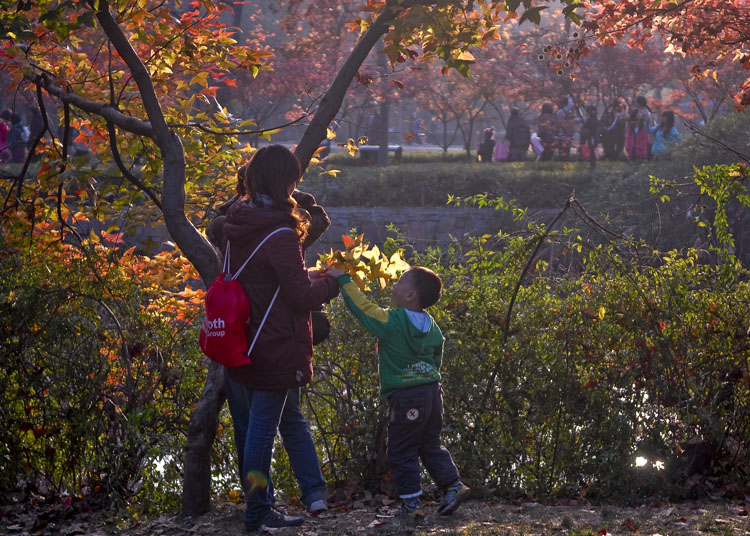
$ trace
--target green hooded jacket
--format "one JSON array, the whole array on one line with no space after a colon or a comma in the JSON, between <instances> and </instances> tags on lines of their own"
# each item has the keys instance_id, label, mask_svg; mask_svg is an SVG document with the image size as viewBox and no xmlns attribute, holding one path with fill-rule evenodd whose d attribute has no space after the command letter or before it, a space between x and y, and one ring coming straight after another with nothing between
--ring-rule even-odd
<instances>
[{"instance_id":1,"label":"green hooded jacket","mask_svg":"<svg viewBox=\"0 0 750 536\"><path fill-rule=\"evenodd\" d=\"M429 314L424 312L429 319L428 331L422 331L412 322L406 309L402 308L383 309L367 299L348 275L338 276L341 293L347 305L356 317L378 340L380 394L382 398L386 398L394 391L408 387L441 380L440 370L445 339L437 325Z\"/></svg>"}]
</instances>

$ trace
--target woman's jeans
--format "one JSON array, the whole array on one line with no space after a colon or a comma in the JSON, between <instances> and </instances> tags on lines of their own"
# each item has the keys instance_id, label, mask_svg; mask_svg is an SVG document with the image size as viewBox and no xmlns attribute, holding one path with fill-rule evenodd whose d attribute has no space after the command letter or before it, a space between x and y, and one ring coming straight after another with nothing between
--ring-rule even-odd
<instances>
[{"instance_id":1,"label":"woman's jeans","mask_svg":"<svg viewBox=\"0 0 750 536\"><path fill-rule=\"evenodd\" d=\"M248 388L231 380L225 372L225 386L227 399L234 426L234 435L241 481L246 500L245 523L252 523L263 519L273 505L274 494L270 471L274 440L277 432L280 432L293 471L300 488L302 502L308 506L316 501L325 499L325 482L312 438L305 419L300 410L300 388L293 388L286 391L267 391Z\"/></svg>"}]
</instances>

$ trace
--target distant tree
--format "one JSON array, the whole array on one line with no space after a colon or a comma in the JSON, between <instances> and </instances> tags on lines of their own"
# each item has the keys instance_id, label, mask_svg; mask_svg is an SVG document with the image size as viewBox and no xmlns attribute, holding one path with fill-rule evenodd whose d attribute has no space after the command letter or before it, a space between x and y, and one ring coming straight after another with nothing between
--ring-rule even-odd
<instances>
[{"instance_id":1,"label":"distant tree","mask_svg":"<svg viewBox=\"0 0 750 536\"><path fill-rule=\"evenodd\" d=\"M624 0L616 2L595 0L590 3L591 10L584 15L583 28L606 44L613 44L618 40L627 40L630 47L641 48L647 41L657 38L664 39L667 51L690 56L697 62L695 72L704 76L719 75L718 63L725 59L734 63L736 70L745 70L745 80L734 91L735 104L740 108L750 105L750 22L747 2L743 0L687 0L668 2L655 2L651 0Z\"/></svg>"}]
</instances>

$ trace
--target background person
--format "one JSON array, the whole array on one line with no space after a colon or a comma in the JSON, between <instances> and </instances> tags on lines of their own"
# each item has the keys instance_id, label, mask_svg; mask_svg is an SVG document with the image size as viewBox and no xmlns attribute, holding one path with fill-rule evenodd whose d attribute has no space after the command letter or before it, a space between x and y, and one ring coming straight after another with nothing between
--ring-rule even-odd
<instances>
[{"instance_id":1,"label":"background person","mask_svg":"<svg viewBox=\"0 0 750 536\"><path fill-rule=\"evenodd\" d=\"M483 133L483 140L478 147L478 151L479 161L486 163L492 162L496 142L493 136L495 131L491 128L486 128Z\"/></svg>"},{"instance_id":2,"label":"background person","mask_svg":"<svg viewBox=\"0 0 750 536\"><path fill-rule=\"evenodd\" d=\"M522 117L518 108L515 107L511 109L510 114L506 128L506 139L509 145L509 152L507 161L512 162L519 161L523 161L528 150L531 139L531 134L529 126L525 119Z\"/></svg>"},{"instance_id":3,"label":"background person","mask_svg":"<svg viewBox=\"0 0 750 536\"><path fill-rule=\"evenodd\" d=\"M581 159L589 162L591 168L595 167L597 156L597 149L599 137L600 124L597 115L597 111L595 105L590 105L586 107L587 117L582 126L580 134L580 139Z\"/></svg>"},{"instance_id":4,"label":"background person","mask_svg":"<svg viewBox=\"0 0 750 536\"><path fill-rule=\"evenodd\" d=\"M562 161L567 161L570 156L570 151L577 128L575 109L574 103L570 97L566 96L560 98L558 102L559 107L555 114L558 123L557 154L557 158Z\"/></svg>"},{"instance_id":5,"label":"background person","mask_svg":"<svg viewBox=\"0 0 750 536\"><path fill-rule=\"evenodd\" d=\"M607 117L607 120L602 119L602 146L604 154L604 158L615 161L622 157L625 146L625 141L628 117L624 102L616 102L613 113Z\"/></svg>"},{"instance_id":6,"label":"background person","mask_svg":"<svg viewBox=\"0 0 750 536\"><path fill-rule=\"evenodd\" d=\"M553 104L547 102L542 105L541 113L538 119L537 134L541 142L544 149L539 158L540 161L551 161L555 152L555 146L557 137L557 133L559 129L557 120L554 114Z\"/></svg>"},{"instance_id":7,"label":"background person","mask_svg":"<svg viewBox=\"0 0 750 536\"><path fill-rule=\"evenodd\" d=\"M644 117L636 106L629 111L629 118L627 124L625 143L625 149L628 159L632 161L637 160L647 160L649 153L649 141L648 126Z\"/></svg>"},{"instance_id":8,"label":"background person","mask_svg":"<svg viewBox=\"0 0 750 536\"><path fill-rule=\"evenodd\" d=\"M15 163L20 163L25 160L27 147L30 133L29 128L24 124L21 116L17 113L5 109L0 115L3 119L10 122L10 127L7 138L7 148L10 153L10 162Z\"/></svg>"},{"instance_id":9,"label":"background person","mask_svg":"<svg viewBox=\"0 0 750 536\"><path fill-rule=\"evenodd\" d=\"M654 139L652 149L652 153L654 157L665 158L669 157L671 147L677 142L683 140L675 127L675 119L674 112L670 110L664 110L661 115L659 124L650 128L649 132L654 135Z\"/></svg>"},{"instance_id":10,"label":"background person","mask_svg":"<svg viewBox=\"0 0 750 536\"><path fill-rule=\"evenodd\" d=\"M12 112L5 108L0 114L0 162L10 162L11 154L8 148L8 137L10 129L10 123Z\"/></svg>"}]
</instances>

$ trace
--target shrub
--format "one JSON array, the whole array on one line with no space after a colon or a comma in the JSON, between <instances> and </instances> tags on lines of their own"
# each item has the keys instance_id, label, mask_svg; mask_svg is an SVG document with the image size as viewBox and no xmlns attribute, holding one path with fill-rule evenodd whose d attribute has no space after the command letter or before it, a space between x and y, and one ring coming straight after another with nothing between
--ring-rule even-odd
<instances>
[{"instance_id":1,"label":"shrub","mask_svg":"<svg viewBox=\"0 0 750 536\"><path fill-rule=\"evenodd\" d=\"M455 244L447 251L430 250L411 259L441 272L445 283L443 299L431 311L447 338L443 374L445 397L444 440L466 478L477 487L486 486L502 496L581 496L636 501L646 493L682 498L720 489L739 492L748 482L748 466L743 454L750 445L750 392L747 381L747 323L744 311L750 292L746 272L739 264L701 265L696 251L663 255L655 265L643 264L633 243L597 244L582 241L579 230L571 229L552 238L560 245L555 263L577 268L569 274L549 273L547 263L538 260L516 288L542 230L533 227L531 236L486 236ZM334 332L330 342L317 348L318 378L312 386L314 415L326 417L318 431L324 459L347 475L360 475L382 452L384 417L374 393L376 349L373 339L349 318L340 302L331 304ZM650 460L645 468L634 467L636 455Z\"/></svg>"},{"instance_id":2,"label":"shrub","mask_svg":"<svg viewBox=\"0 0 750 536\"><path fill-rule=\"evenodd\" d=\"M37 224L34 247L27 247L12 231L0 236L0 269L4 275L0 284L1 351L0 386L3 410L0 414L0 495L7 500L22 500L31 496L85 498L92 504L122 506L142 500L139 509L177 508L180 496L180 470L186 424L202 387L204 360L196 344L194 319L200 310L201 296L184 284L194 276L180 255L169 251L151 259L117 251L103 243L87 242L80 248L60 241L60 235L51 225ZM232 457L221 453L222 441L217 443L219 459Z\"/></svg>"}]
</instances>

